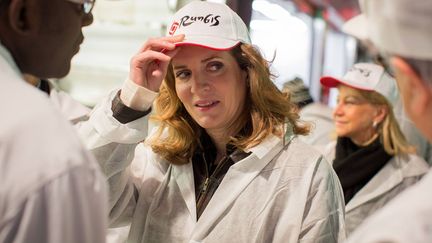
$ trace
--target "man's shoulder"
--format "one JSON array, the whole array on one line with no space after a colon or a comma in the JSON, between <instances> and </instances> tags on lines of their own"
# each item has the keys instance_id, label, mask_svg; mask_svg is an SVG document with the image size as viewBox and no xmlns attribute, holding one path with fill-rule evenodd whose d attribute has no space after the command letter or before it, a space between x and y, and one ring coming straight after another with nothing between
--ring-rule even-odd
<instances>
[{"instance_id":1,"label":"man's shoulder","mask_svg":"<svg viewBox=\"0 0 432 243\"><path fill-rule=\"evenodd\" d=\"M32 87L19 86L9 86L7 92L0 89L0 112L3 116L0 120L0 170L3 175L0 180L2 187L8 185L25 191L27 187L32 187L36 181L41 184L47 183L62 175L69 172L78 167L87 168L88 170L95 171L97 166L93 158L82 146L73 128L69 123L52 104L47 97ZM5 100L5 97L10 98L17 99L17 101L11 100ZM7 94L12 92L16 94Z\"/></svg>"},{"instance_id":2,"label":"man's shoulder","mask_svg":"<svg viewBox=\"0 0 432 243\"><path fill-rule=\"evenodd\" d=\"M27 143L41 141L33 144L33 146L42 147L49 146L60 147L63 145L67 145L79 143L77 138L71 125L54 105L50 101L46 95L36 89L25 84L22 84L11 88L11 86L5 88L0 85L0 112L2 115L2 119L0 119L0 136L2 140L7 143Z\"/></svg>"}]
</instances>

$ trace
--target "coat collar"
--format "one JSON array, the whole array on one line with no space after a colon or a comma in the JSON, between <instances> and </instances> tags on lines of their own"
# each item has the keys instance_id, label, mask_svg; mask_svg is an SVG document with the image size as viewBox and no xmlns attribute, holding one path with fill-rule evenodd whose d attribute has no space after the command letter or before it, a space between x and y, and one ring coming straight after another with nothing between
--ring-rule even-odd
<instances>
[{"instance_id":1,"label":"coat collar","mask_svg":"<svg viewBox=\"0 0 432 243\"><path fill-rule=\"evenodd\" d=\"M352 198L346 206L346 213L360 206L366 202L372 199L380 196L386 193L401 183L405 178L415 176L419 176L426 173L428 170L426 163L416 156L411 155L404 158L400 156L396 156L391 159L369 182Z\"/></svg>"},{"instance_id":2,"label":"coat collar","mask_svg":"<svg viewBox=\"0 0 432 243\"><path fill-rule=\"evenodd\" d=\"M272 136L253 149L250 149L251 155L231 166L214 195L212 199L207 206L197 223L195 232L193 238L197 238L199 239L205 237L209 231L209 227L223 215L227 208L238 198L241 193L262 170L283 148L282 139Z\"/></svg>"},{"instance_id":3,"label":"coat collar","mask_svg":"<svg viewBox=\"0 0 432 243\"><path fill-rule=\"evenodd\" d=\"M195 188L194 183L192 163L191 162L186 164L173 166L172 171L173 169L174 177L178 185L183 198L184 199L191 217L195 223L197 221L196 208Z\"/></svg>"}]
</instances>

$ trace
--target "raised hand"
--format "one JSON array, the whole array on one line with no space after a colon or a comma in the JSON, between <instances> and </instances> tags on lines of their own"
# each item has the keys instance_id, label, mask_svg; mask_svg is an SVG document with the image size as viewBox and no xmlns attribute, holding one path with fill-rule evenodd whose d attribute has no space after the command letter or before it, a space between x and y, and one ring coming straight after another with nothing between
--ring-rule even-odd
<instances>
[{"instance_id":1,"label":"raised hand","mask_svg":"<svg viewBox=\"0 0 432 243\"><path fill-rule=\"evenodd\" d=\"M167 72L167 69L171 59L178 52L179 48L176 48L174 43L182 41L184 39L184 35L178 35L178 36L155 38L147 40L137 54L131 59L130 68L129 79L141 86L151 90L157 92Z\"/></svg>"}]
</instances>

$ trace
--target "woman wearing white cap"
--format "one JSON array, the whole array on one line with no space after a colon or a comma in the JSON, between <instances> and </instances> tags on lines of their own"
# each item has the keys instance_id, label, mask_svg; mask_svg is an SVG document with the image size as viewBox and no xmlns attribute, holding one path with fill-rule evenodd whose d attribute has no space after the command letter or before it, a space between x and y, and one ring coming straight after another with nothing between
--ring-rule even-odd
<instances>
[{"instance_id":1,"label":"woman wearing white cap","mask_svg":"<svg viewBox=\"0 0 432 243\"><path fill-rule=\"evenodd\" d=\"M268 64L258 52L252 47L246 26L236 14L225 5L194 0L176 13L169 29L169 36L148 40L137 55L132 58L129 80L121 91L119 97L129 108L148 111L155 97L155 117L160 127L137 147L137 153L131 165L132 156L115 156L102 160L103 152L97 150L98 146L115 142L114 136L107 135L102 139L97 136L110 126L108 121L89 132L93 137L87 140L87 145L91 144L109 180L111 197L111 214L112 226L131 221L131 228L128 242L337 242L344 239L344 208L341 189L336 175L321 154L297 140L296 134L306 134L308 128L299 124L295 110L284 94L280 92L272 82ZM125 127L117 136L131 137ZM98 107L93 113L102 113L103 107ZM112 112L109 105L105 112ZM130 170L131 166L141 170Z\"/></svg>"},{"instance_id":2,"label":"woman wearing white cap","mask_svg":"<svg viewBox=\"0 0 432 243\"><path fill-rule=\"evenodd\" d=\"M341 80L331 77L321 77L321 84L327 87L337 87L339 91L338 100L333 114L337 137L337 141L329 145L326 152L327 158L331 161L342 185L346 206L346 229L348 235L369 215L381 207L403 190L418 181L428 170L428 165L424 160L416 155L413 147L408 144L397 123L390 100L394 100L398 98L394 80L387 74L381 66L368 63L358 63L353 66Z\"/></svg>"}]
</instances>

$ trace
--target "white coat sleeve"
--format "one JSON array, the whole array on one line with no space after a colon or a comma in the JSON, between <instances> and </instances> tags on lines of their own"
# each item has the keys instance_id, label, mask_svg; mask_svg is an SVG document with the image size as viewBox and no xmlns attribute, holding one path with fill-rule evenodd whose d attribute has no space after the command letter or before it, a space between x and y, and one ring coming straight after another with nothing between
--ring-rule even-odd
<instances>
[{"instance_id":1,"label":"white coat sleeve","mask_svg":"<svg viewBox=\"0 0 432 243\"><path fill-rule=\"evenodd\" d=\"M148 121L147 115L126 124L122 124L113 117L113 113L111 107L112 101L118 91L114 91L93 109L87 121L83 121L75 125L82 141L85 145L95 156L108 180L110 194L109 201L109 205L111 225L120 225L127 222L114 222L121 218L126 219L130 218L136 203L136 189L134 185L129 166L134 156L135 147L147 137Z\"/></svg>"},{"instance_id":2,"label":"white coat sleeve","mask_svg":"<svg viewBox=\"0 0 432 243\"><path fill-rule=\"evenodd\" d=\"M321 157L314 168L312 179L308 194L308 198L304 212L302 229L300 234L299 241L305 243L320 242L324 243L341 242L345 239L345 230L344 221L345 207L343 198L342 189L338 180L337 176L325 158Z\"/></svg>"},{"instance_id":3,"label":"white coat sleeve","mask_svg":"<svg viewBox=\"0 0 432 243\"><path fill-rule=\"evenodd\" d=\"M17 206L13 216L6 221L0 224L0 242L13 242L17 243L26 242L36 242L53 243L64 242L101 243L105 241L107 223L105 219L107 210L106 204L98 199L107 197L105 189L104 179L100 173L94 168L90 168L84 164L70 169L42 186L36 191L31 192L23 203Z\"/></svg>"}]
</instances>

